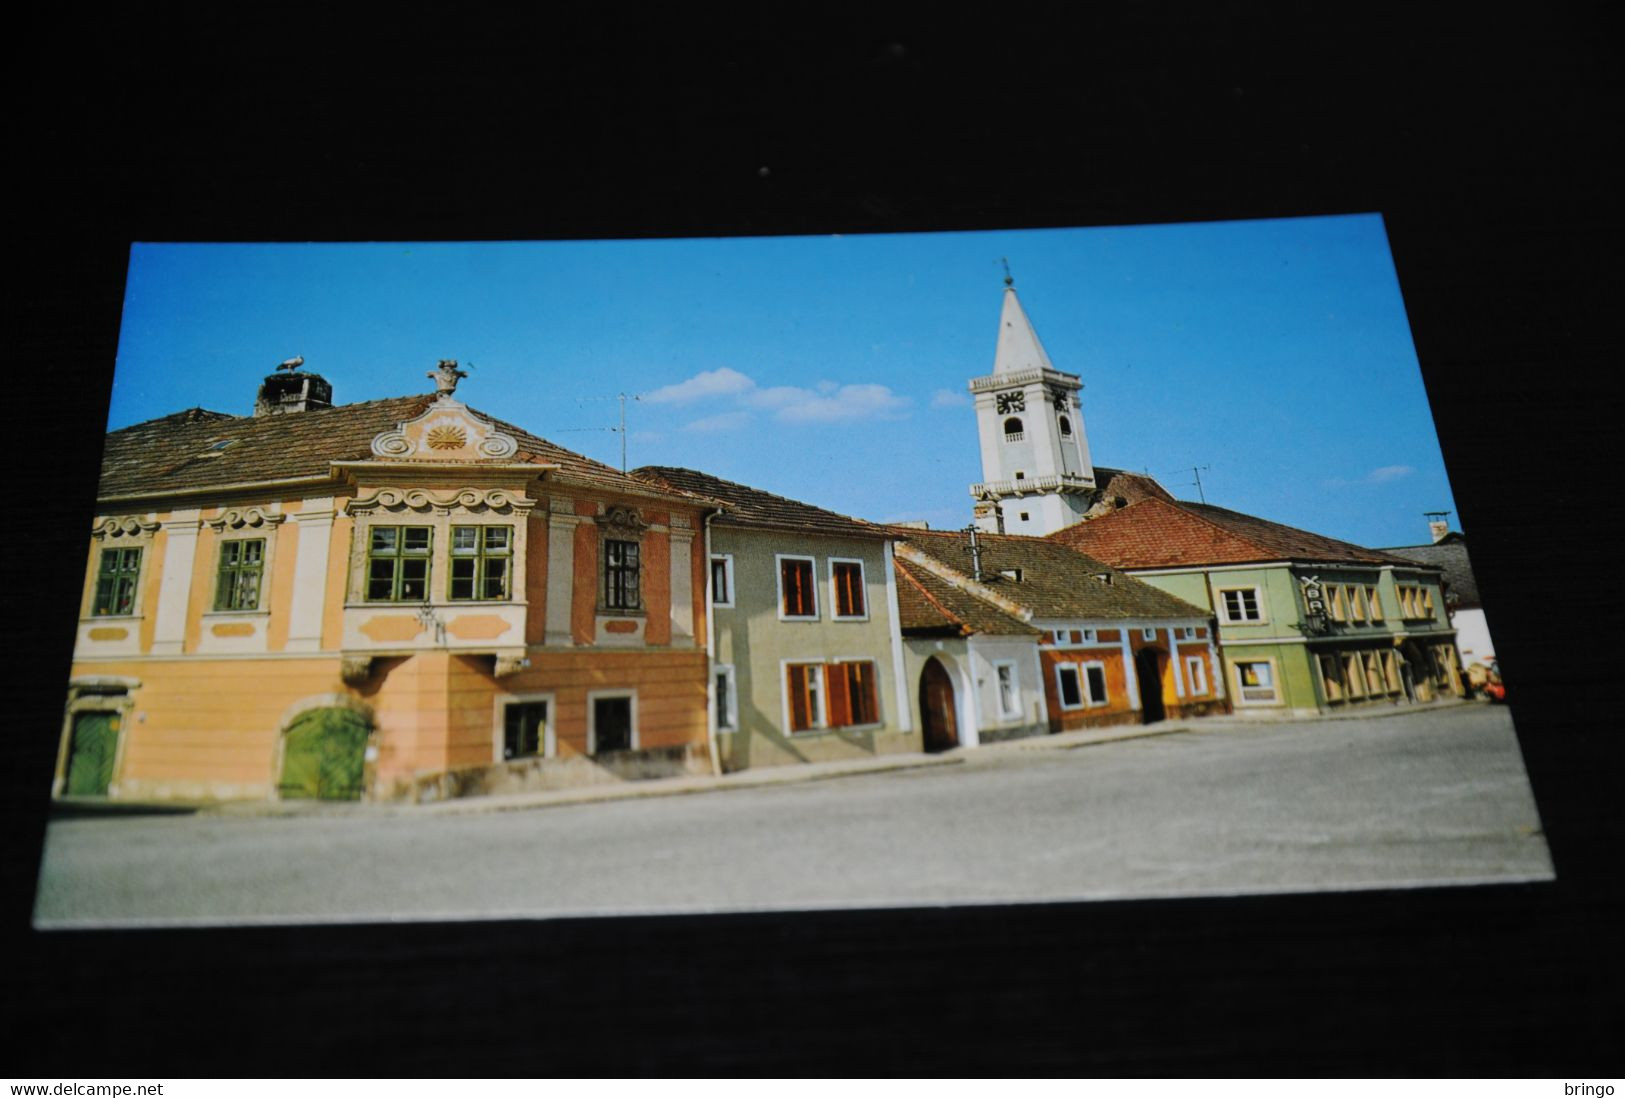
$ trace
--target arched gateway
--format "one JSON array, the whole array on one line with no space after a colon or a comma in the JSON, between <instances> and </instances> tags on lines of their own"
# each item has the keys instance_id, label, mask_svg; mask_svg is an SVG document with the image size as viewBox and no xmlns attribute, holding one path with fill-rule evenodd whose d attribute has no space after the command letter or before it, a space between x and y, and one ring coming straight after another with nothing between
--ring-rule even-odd
<instances>
[{"instance_id":1,"label":"arched gateway","mask_svg":"<svg viewBox=\"0 0 1625 1098\"><path fill-rule=\"evenodd\" d=\"M955 708L955 693L951 677L940 661L933 656L925 663L920 682L919 702L922 718L924 749L929 752L943 751L960 745Z\"/></svg>"}]
</instances>

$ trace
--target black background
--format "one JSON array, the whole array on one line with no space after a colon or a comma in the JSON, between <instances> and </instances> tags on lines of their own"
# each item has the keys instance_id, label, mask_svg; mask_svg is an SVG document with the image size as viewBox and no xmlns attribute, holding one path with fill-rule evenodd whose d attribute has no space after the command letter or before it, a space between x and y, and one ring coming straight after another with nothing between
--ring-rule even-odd
<instances>
[{"instance_id":1,"label":"black background","mask_svg":"<svg viewBox=\"0 0 1625 1098\"><path fill-rule=\"evenodd\" d=\"M24 347L6 369L15 495L7 557L6 665L15 676L5 754L8 1072L21 1076L769 1074L1540 1075L1582 1081L1621 1073L1619 590L1612 535L1618 467L1620 64L1609 30L1583 10L1520 10L1516 21L1152 5L1066 23L992 8L956 24L826 16L798 24L700 16L570 22L557 14L486 24L421 5L369 21L311 11L42 18L15 40L12 275ZM1037 227L1375 211L1385 216L1425 378L1558 874L1556 884L1228 899L757 916L36 935L28 922L73 631L69 614L80 579L130 240L448 239L714 235Z\"/></svg>"}]
</instances>

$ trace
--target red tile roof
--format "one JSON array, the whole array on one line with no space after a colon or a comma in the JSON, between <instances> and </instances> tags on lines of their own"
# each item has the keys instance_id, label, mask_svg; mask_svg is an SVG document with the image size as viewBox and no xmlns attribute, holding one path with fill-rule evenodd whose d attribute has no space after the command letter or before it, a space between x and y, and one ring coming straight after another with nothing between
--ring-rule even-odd
<instances>
[{"instance_id":1,"label":"red tile roof","mask_svg":"<svg viewBox=\"0 0 1625 1098\"><path fill-rule=\"evenodd\" d=\"M275 415L241 417L195 408L114 431L105 438L99 497L156 494L268 481L326 477L333 460L370 460L373 437L421 414L435 399L433 395L413 395ZM558 475L606 488L646 495L659 489L470 407L468 411L517 440L518 453L498 461L558 465Z\"/></svg>"},{"instance_id":2,"label":"red tile roof","mask_svg":"<svg viewBox=\"0 0 1625 1098\"><path fill-rule=\"evenodd\" d=\"M1124 569L1189 567L1288 560L1325 563L1408 564L1397 556L1210 505L1151 498L1047 535L1051 539Z\"/></svg>"}]
</instances>

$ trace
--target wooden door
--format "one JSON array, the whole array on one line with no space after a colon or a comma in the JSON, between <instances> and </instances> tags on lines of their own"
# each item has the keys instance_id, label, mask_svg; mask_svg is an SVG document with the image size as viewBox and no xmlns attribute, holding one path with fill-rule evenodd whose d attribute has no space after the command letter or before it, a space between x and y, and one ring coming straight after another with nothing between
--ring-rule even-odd
<instances>
[{"instance_id":1,"label":"wooden door","mask_svg":"<svg viewBox=\"0 0 1625 1098\"><path fill-rule=\"evenodd\" d=\"M1151 723L1165 719L1166 714L1164 699L1163 670L1166 661L1160 650L1151 648L1142 648L1134 656L1141 697L1143 723Z\"/></svg>"},{"instance_id":2,"label":"wooden door","mask_svg":"<svg viewBox=\"0 0 1625 1098\"><path fill-rule=\"evenodd\" d=\"M951 678L939 660L933 657L926 664L922 673L920 689L920 710L922 714L924 749L929 752L943 751L959 745L955 707L955 693Z\"/></svg>"},{"instance_id":3,"label":"wooden door","mask_svg":"<svg viewBox=\"0 0 1625 1098\"><path fill-rule=\"evenodd\" d=\"M117 744L119 718L117 713L103 711L77 714L73 721L69 756L64 785L64 794L78 796L106 796L111 781Z\"/></svg>"},{"instance_id":4,"label":"wooden door","mask_svg":"<svg viewBox=\"0 0 1625 1098\"><path fill-rule=\"evenodd\" d=\"M279 789L283 798L350 800L359 799L362 793L365 748L369 730L366 719L351 710L336 707L313 710L301 715L286 732Z\"/></svg>"}]
</instances>

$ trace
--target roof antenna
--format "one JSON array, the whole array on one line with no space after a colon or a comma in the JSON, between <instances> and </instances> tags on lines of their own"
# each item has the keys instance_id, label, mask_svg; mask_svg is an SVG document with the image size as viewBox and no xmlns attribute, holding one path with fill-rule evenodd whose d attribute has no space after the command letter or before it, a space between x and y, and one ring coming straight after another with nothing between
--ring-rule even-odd
<instances>
[{"instance_id":1,"label":"roof antenna","mask_svg":"<svg viewBox=\"0 0 1625 1098\"><path fill-rule=\"evenodd\" d=\"M1011 276L1007 258L1001 257L1001 262L1005 271L1004 280L1006 287L1013 287L1013 277Z\"/></svg>"}]
</instances>

